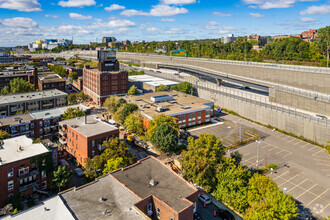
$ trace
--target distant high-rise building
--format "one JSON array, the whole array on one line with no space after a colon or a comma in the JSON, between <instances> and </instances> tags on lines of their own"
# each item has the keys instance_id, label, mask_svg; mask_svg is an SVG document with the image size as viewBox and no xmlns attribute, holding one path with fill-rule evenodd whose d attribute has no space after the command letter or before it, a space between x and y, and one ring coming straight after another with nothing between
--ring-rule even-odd
<instances>
[{"instance_id":1,"label":"distant high-rise building","mask_svg":"<svg viewBox=\"0 0 330 220\"><path fill-rule=\"evenodd\" d=\"M227 34L229 35L225 37L221 37L221 41L224 43L228 43L232 41L234 41L238 38L234 37L234 34Z\"/></svg>"},{"instance_id":2,"label":"distant high-rise building","mask_svg":"<svg viewBox=\"0 0 330 220\"><path fill-rule=\"evenodd\" d=\"M102 39L102 43L116 42L116 38L114 37L103 37Z\"/></svg>"}]
</instances>

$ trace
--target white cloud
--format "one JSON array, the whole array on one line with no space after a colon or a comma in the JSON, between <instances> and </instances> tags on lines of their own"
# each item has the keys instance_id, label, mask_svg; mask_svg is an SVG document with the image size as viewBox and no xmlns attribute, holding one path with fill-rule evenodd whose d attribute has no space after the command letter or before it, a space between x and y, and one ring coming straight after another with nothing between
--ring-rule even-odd
<instances>
[{"instance_id":1,"label":"white cloud","mask_svg":"<svg viewBox=\"0 0 330 220\"><path fill-rule=\"evenodd\" d=\"M326 14L330 14L330 5L323 5L319 6L313 6L309 7L305 10L300 12L301 15L313 15Z\"/></svg>"},{"instance_id":2,"label":"white cloud","mask_svg":"<svg viewBox=\"0 0 330 220\"><path fill-rule=\"evenodd\" d=\"M56 32L61 34L64 33L68 33L70 34L74 33L83 34L89 34L93 32L87 28L83 27L84 26L70 25L61 25L59 26L55 29Z\"/></svg>"},{"instance_id":3,"label":"white cloud","mask_svg":"<svg viewBox=\"0 0 330 220\"><path fill-rule=\"evenodd\" d=\"M63 7L76 7L91 6L96 4L95 0L69 0L67 1L59 1L58 5L62 6Z\"/></svg>"},{"instance_id":4,"label":"white cloud","mask_svg":"<svg viewBox=\"0 0 330 220\"><path fill-rule=\"evenodd\" d=\"M208 24L213 26L218 25L220 24L215 21L210 21Z\"/></svg>"},{"instance_id":5,"label":"white cloud","mask_svg":"<svg viewBox=\"0 0 330 220\"><path fill-rule=\"evenodd\" d=\"M161 0L163 3L168 5L172 4L177 5L192 4L196 3L196 0Z\"/></svg>"},{"instance_id":6,"label":"white cloud","mask_svg":"<svg viewBox=\"0 0 330 220\"><path fill-rule=\"evenodd\" d=\"M232 14L228 13L214 12L211 14L214 16L218 16L225 17L232 16Z\"/></svg>"},{"instance_id":7,"label":"white cloud","mask_svg":"<svg viewBox=\"0 0 330 220\"><path fill-rule=\"evenodd\" d=\"M244 3L248 4L252 4L252 7L250 6L252 8L269 9L276 8L287 8L292 7L297 0L243 0Z\"/></svg>"},{"instance_id":8,"label":"white cloud","mask_svg":"<svg viewBox=\"0 0 330 220\"><path fill-rule=\"evenodd\" d=\"M259 13L249 13L252 17L259 18L264 17L264 15Z\"/></svg>"},{"instance_id":9,"label":"white cloud","mask_svg":"<svg viewBox=\"0 0 330 220\"><path fill-rule=\"evenodd\" d=\"M58 18L58 16L56 15L49 14L45 14L45 17L56 18Z\"/></svg>"},{"instance_id":10,"label":"white cloud","mask_svg":"<svg viewBox=\"0 0 330 220\"><path fill-rule=\"evenodd\" d=\"M37 22L36 22L30 18L20 17L14 17L16 18L5 19L1 20L0 23L5 26L20 28L33 28L38 26Z\"/></svg>"},{"instance_id":11,"label":"white cloud","mask_svg":"<svg viewBox=\"0 0 330 220\"><path fill-rule=\"evenodd\" d=\"M89 28L95 28L93 29L100 28L110 28L127 27L132 27L137 25L133 22L128 20L122 20L118 19L120 20L113 20L108 22L100 23L95 23L89 26Z\"/></svg>"},{"instance_id":12,"label":"white cloud","mask_svg":"<svg viewBox=\"0 0 330 220\"><path fill-rule=\"evenodd\" d=\"M181 8L173 6L163 5L158 5L154 6L151 7L153 7L150 12L150 15L155 16L173 16L175 15L188 13L188 10L185 8Z\"/></svg>"},{"instance_id":13,"label":"white cloud","mask_svg":"<svg viewBox=\"0 0 330 220\"><path fill-rule=\"evenodd\" d=\"M161 31L161 29L154 27L149 27L151 28L147 28L146 31L149 32L156 32Z\"/></svg>"},{"instance_id":14,"label":"white cloud","mask_svg":"<svg viewBox=\"0 0 330 220\"><path fill-rule=\"evenodd\" d=\"M166 22L173 22L177 20L170 18L169 18L162 18L161 21Z\"/></svg>"},{"instance_id":15,"label":"white cloud","mask_svg":"<svg viewBox=\"0 0 330 220\"><path fill-rule=\"evenodd\" d=\"M111 11L125 9L125 6L121 6L117 4L112 4L111 6L103 8L106 9L104 10Z\"/></svg>"},{"instance_id":16,"label":"white cloud","mask_svg":"<svg viewBox=\"0 0 330 220\"><path fill-rule=\"evenodd\" d=\"M230 26L227 26L219 28L217 32L215 33L218 34L227 34L229 33L237 30L237 28Z\"/></svg>"},{"instance_id":17,"label":"white cloud","mask_svg":"<svg viewBox=\"0 0 330 220\"><path fill-rule=\"evenodd\" d=\"M131 9L129 10L125 10L120 13L120 14L128 17L140 15L144 16L148 16L149 14L145 12L141 11L133 10L135 9Z\"/></svg>"},{"instance_id":18,"label":"white cloud","mask_svg":"<svg viewBox=\"0 0 330 220\"><path fill-rule=\"evenodd\" d=\"M300 21L308 23L309 22L314 22L318 20L310 17L302 17L301 16Z\"/></svg>"},{"instance_id":19,"label":"white cloud","mask_svg":"<svg viewBox=\"0 0 330 220\"><path fill-rule=\"evenodd\" d=\"M80 14L74 13L69 13L70 18L77 19L82 19L80 20L87 19L92 19L92 16L85 16Z\"/></svg>"},{"instance_id":20,"label":"white cloud","mask_svg":"<svg viewBox=\"0 0 330 220\"><path fill-rule=\"evenodd\" d=\"M16 10L21 11L28 12L37 11L41 11L41 6L39 2L38 4L38 0L0 0L0 8Z\"/></svg>"},{"instance_id":21,"label":"white cloud","mask_svg":"<svg viewBox=\"0 0 330 220\"><path fill-rule=\"evenodd\" d=\"M167 30L164 32L167 34L177 34L181 32L183 30L176 28L171 28Z\"/></svg>"}]
</instances>

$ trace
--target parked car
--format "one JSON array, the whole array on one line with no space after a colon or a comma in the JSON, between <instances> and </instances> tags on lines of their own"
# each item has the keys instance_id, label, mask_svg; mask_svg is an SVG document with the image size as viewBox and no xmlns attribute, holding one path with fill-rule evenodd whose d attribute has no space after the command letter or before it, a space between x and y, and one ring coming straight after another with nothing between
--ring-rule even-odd
<instances>
[{"instance_id":1,"label":"parked car","mask_svg":"<svg viewBox=\"0 0 330 220\"><path fill-rule=\"evenodd\" d=\"M161 73L161 71L156 71L157 73Z\"/></svg>"},{"instance_id":2,"label":"parked car","mask_svg":"<svg viewBox=\"0 0 330 220\"><path fill-rule=\"evenodd\" d=\"M227 210L219 209L218 208L217 212L220 217L225 220L235 220L234 216Z\"/></svg>"},{"instance_id":3,"label":"parked car","mask_svg":"<svg viewBox=\"0 0 330 220\"><path fill-rule=\"evenodd\" d=\"M327 120L327 117L322 115L316 115L313 117L319 118L317 119Z\"/></svg>"},{"instance_id":4,"label":"parked car","mask_svg":"<svg viewBox=\"0 0 330 220\"><path fill-rule=\"evenodd\" d=\"M195 212L194 215L194 220L202 220L201 215L199 213Z\"/></svg>"},{"instance_id":5,"label":"parked car","mask_svg":"<svg viewBox=\"0 0 330 220\"><path fill-rule=\"evenodd\" d=\"M84 176L84 173L82 169L80 168L75 168L75 170L74 171L77 176L80 177Z\"/></svg>"},{"instance_id":6,"label":"parked car","mask_svg":"<svg viewBox=\"0 0 330 220\"><path fill-rule=\"evenodd\" d=\"M198 195L198 197L202 202L206 204L210 204L211 202L211 200L209 196L204 193L202 193Z\"/></svg>"}]
</instances>

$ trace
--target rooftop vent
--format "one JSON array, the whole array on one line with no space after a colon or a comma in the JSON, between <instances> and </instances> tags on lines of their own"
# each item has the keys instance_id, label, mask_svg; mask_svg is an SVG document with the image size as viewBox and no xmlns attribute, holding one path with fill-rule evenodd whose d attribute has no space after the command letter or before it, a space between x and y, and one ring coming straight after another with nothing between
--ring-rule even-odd
<instances>
[{"instance_id":1,"label":"rooftop vent","mask_svg":"<svg viewBox=\"0 0 330 220\"><path fill-rule=\"evenodd\" d=\"M44 114L46 115L50 115L50 113L48 112L46 113Z\"/></svg>"},{"instance_id":2,"label":"rooftop vent","mask_svg":"<svg viewBox=\"0 0 330 220\"><path fill-rule=\"evenodd\" d=\"M169 101L169 103L173 104L178 102L174 100L173 101Z\"/></svg>"},{"instance_id":3,"label":"rooftop vent","mask_svg":"<svg viewBox=\"0 0 330 220\"><path fill-rule=\"evenodd\" d=\"M153 179L151 179L149 183L151 186L155 186L159 183L157 182Z\"/></svg>"},{"instance_id":4,"label":"rooftop vent","mask_svg":"<svg viewBox=\"0 0 330 220\"><path fill-rule=\"evenodd\" d=\"M138 99L135 100L137 101L142 101L142 99L140 98Z\"/></svg>"},{"instance_id":5,"label":"rooftop vent","mask_svg":"<svg viewBox=\"0 0 330 220\"><path fill-rule=\"evenodd\" d=\"M24 150L22 146L19 146L18 151L19 152L23 151Z\"/></svg>"},{"instance_id":6,"label":"rooftop vent","mask_svg":"<svg viewBox=\"0 0 330 220\"><path fill-rule=\"evenodd\" d=\"M192 107L188 106L184 106L180 108L184 109L190 109Z\"/></svg>"}]
</instances>

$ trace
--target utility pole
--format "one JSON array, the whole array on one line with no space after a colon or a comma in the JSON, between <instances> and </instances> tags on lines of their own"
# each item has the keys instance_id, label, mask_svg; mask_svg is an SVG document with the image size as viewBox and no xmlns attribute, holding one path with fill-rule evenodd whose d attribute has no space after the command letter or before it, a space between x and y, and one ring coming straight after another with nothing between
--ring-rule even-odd
<instances>
[{"instance_id":1,"label":"utility pole","mask_svg":"<svg viewBox=\"0 0 330 220\"><path fill-rule=\"evenodd\" d=\"M260 140L256 140L257 146L257 162L256 160L257 165L256 163L257 168L257 172L258 174L259 160L259 146L261 142Z\"/></svg>"}]
</instances>

